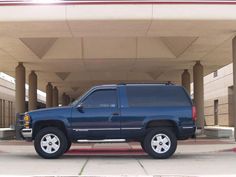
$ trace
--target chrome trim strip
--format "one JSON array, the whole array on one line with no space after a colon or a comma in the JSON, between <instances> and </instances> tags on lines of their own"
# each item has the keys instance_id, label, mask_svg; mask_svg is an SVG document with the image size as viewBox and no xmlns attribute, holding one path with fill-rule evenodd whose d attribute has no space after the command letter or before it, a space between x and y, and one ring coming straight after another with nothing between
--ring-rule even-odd
<instances>
[{"instance_id":1,"label":"chrome trim strip","mask_svg":"<svg viewBox=\"0 0 236 177\"><path fill-rule=\"evenodd\" d=\"M127 127L128 128L124 127L126 128L120 128L123 130L139 130L143 128L137 127L129 127L131 128Z\"/></svg>"},{"instance_id":2,"label":"chrome trim strip","mask_svg":"<svg viewBox=\"0 0 236 177\"><path fill-rule=\"evenodd\" d=\"M72 129L75 131L90 131L87 129Z\"/></svg>"},{"instance_id":3,"label":"chrome trim strip","mask_svg":"<svg viewBox=\"0 0 236 177\"><path fill-rule=\"evenodd\" d=\"M91 128L89 129L72 129L75 131L97 131L110 130L120 130L120 128Z\"/></svg>"},{"instance_id":4,"label":"chrome trim strip","mask_svg":"<svg viewBox=\"0 0 236 177\"><path fill-rule=\"evenodd\" d=\"M77 140L77 142L82 143L104 143L113 142L111 143L118 142L116 143L122 142L126 142L126 140L124 139L111 139L97 140L88 140L84 139L86 140Z\"/></svg>"},{"instance_id":5,"label":"chrome trim strip","mask_svg":"<svg viewBox=\"0 0 236 177\"><path fill-rule=\"evenodd\" d=\"M193 127L181 127L184 129L191 129L195 127Z\"/></svg>"},{"instance_id":6,"label":"chrome trim strip","mask_svg":"<svg viewBox=\"0 0 236 177\"><path fill-rule=\"evenodd\" d=\"M29 128L24 128L26 129L22 129L21 132L22 136L25 138L32 138L32 128L27 129Z\"/></svg>"},{"instance_id":7,"label":"chrome trim strip","mask_svg":"<svg viewBox=\"0 0 236 177\"><path fill-rule=\"evenodd\" d=\"M88 131L104 131L108 130L106 131L113 130L139 130L143 128L137 127L126 127L128 128L124 127L126 128L96 128L82 129L84 128L77 129L73 129L73 130L78 132L79 131L83 132Z\"/></svg>"}]
</instances>

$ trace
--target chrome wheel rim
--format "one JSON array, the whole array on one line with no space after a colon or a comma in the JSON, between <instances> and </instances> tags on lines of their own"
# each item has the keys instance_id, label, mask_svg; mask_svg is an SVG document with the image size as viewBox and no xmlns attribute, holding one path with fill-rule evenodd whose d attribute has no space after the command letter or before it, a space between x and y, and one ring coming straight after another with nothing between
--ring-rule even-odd
<instances>
[{"instance_id":1,"label":"chrome wheel rim","mask_svg":"<svg viewBox=\"0 0 236 177\"><path fill-rule=\"evenodd\" d=\"M46 134L46 135L42 137L41 142L40 141L41 148L45 153L52 154L56 152L57 152L60 147L60 141L58 137L54 134Z\"/></svg>"},{"instance_id":2,"label":"chrome wheel rim","mask_svg":"<svg viewBox=\"0 0 236 177\"><path fill-rule=\"evenodd\" d=\"M171 142L168 136L164 134L157 134L154 136L153 137L151 141L151 146L153 150L157 153L161 154L165 153L169 150L171 146Z\"/></svg>"}]
</instances>

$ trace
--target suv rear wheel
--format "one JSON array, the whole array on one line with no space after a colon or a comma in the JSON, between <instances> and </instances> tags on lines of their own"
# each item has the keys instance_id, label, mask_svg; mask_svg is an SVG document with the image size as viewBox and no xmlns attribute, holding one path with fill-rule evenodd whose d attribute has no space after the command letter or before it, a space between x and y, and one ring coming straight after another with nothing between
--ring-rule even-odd
<instances>
[{"instance_id":1,"label":"suv rear wheel","mask_svg":"<svg viewBox=\"0 0 236 177\"><path fill-rule=\"evenodd\" d=\"M177 142L175 134L170 129L162 128L157 128L155 129L151 129L146 136L144 140L144 147L146 151L151 157L159 159L165 159L170 157L175 151L177 147Z\"/></svg>"},{"instance_id":2,"label":"suv rear wheel","mask_svg":"<svg viewBox=\"0 0 236 177\"><path fill-rule=\"evenodd\" d=\"M64 133L59 129L54 127L48 127L39 131L36 136L34 142L34 146L37 153L42 157L46 159L52 159L57 158L64 154L68 146L68 142L66 137Z\"/></svg>"},{"instance_id":3,"label":"suv rear wheel","mask_svg":"<svg viewBox=\"0 0 236 177\"><path fill-rule=\"evenodd\" d=\"M140 144L144 152L146 152L144 144L144 141L141 141Z\"/></svg>"}]
</instances>

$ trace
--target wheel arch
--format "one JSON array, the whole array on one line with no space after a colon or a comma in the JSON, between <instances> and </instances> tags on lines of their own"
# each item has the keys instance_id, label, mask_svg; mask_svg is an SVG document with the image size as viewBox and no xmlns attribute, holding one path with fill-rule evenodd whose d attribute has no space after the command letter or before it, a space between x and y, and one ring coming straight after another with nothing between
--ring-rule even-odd
<instances>
[{"instance_id":1,"label":"wheel arch","mask_svg":"<svg viewBox=\"0 0 236 177\"><path fill-rule=\"evenodd\" d=\"M161 119L159 120L151 120L147 122L145 127L146 131L152 128L159 127L164 127L172 129L172 130L176 135L177 137L178 135L178 129L177 122L173 120L167 119Z\"/></svg>"},{"instance_id":2,"label":"wheel arch","mask_svg":"<svg viewBox=\"0 0 236 177\"><path fill-rule=\"evenodd\" d=\"M35 122L33 126L33 132L32 139L34 139L37 133L42 129L48 127L55 127L59 129L63 132L64 132L67 138L68 138L68 133L64 122L60 120L42 120Z\"/></svg>"}]
</instances>

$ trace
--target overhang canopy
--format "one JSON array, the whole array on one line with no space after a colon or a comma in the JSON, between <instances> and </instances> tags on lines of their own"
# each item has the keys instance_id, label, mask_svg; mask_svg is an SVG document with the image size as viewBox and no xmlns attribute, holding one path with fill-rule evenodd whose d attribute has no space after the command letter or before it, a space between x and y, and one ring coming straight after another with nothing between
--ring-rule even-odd
<instances>
[{"instance_id":1,"label":"overhang canopy","mask_svg":"<svg viewBox=\"0 0 236 177\"><path fill-rule=\"evenodd\" d=\"M126 4L111 4L97 5L87 4L71 5L63 4L15 6L10 5L0 6L0 70L14 76L14 71L18 62L24 62L27 72L35 70L39 79L39 89L44 90L47 82L52 82L53 86L58 86L60 93L65 92L75 98L92 85L125 82L158 82L171 81L175 83L180 83L181 75L184 69L189 69L192 73L192 67L197 60L201 61L204 66L205 75L227 64L232 61L231 42L236 30L236 5L200 4L170 4L166 3Z\"/></svg>"}]
</instances>

